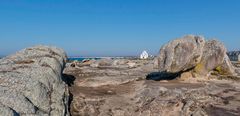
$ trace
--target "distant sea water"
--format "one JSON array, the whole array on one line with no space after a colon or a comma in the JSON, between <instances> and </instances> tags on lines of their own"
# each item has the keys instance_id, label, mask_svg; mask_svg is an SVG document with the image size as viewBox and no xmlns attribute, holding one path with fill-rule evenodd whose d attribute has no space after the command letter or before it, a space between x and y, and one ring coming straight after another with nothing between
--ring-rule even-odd
<instances>
[{"instance_id":1,"label":"distant sea water","mask_svg":"<svg viewBox=\"0 0 240 116\"><path fill-rule=\"evenodd\" d=\"M91 59L98 60L103 58L97 58L96 56L96 58L82 57L71 57L67 59L69 60L67 61L76 61L74 60L79 61L83 61L85 59Z\"/></svg>"},{"instance_id":2,"label":"distant sea water","mask_svg":"<svg viewBox=\"0 0 240 116\"><path fill-rule=\"evenodd\" d=\"M113 59L121 59L125 57L70 57L69 56L68 61L75 61L75 60L79 61L83 61L84 59L88 59L93 60L91 59L97 60L106 58L110 59L108 58Z\"/></svg>"}]
</instances>

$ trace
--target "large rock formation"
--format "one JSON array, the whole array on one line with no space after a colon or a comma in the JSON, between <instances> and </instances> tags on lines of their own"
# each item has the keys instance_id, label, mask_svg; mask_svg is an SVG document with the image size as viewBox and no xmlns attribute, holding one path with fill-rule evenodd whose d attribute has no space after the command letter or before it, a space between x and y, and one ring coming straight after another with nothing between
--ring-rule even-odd
<instances>
[{"instance_id":1,"label":"large rock formation","mask_svg":"<svg viewBox=\"0 0 240 116\"><path fill-rule=\"evenodd\" d=\"M193 70L193 72L202 76L205 76L209 74L209 72L215 69L218 69L219 73L219 74L234 75L235 75L234 69L229 59L226 54L226 49L222 43L216 40L210 40L205 42L204 38L200 36L189 35L182 38L174 40L165 45L160 49L160 53L156 59L156 63L160 72L175 73L183 72L189 70Z\"/></svg>"},{"instance_id":2,"label":"large rock formation","mask_svg":"<svg viewBox=\"0 0 240 116\"><path fill-rule=\"evenodd\" d=\"M64 51L55 47L39 46L28 48L20 51L13 55L8 56L0 60L0 116L31 115L37 115L41 116L46 115L62 116L69 115L68 108L68 95L69 97L68 88L62 80L62 73L67 57Z\"/></svg>"},{"instance_id":3,"label":"large rock formation","mask_svg":"<svg viewBox=\"0 0 240 116\"><path fill-rule=\"evenodd\" d=\"M175 73L192 68L197 65L200 61L202 56L203 47L205 43L204 37L196 36L189 35L179 39L174 40L169 43L165 45L161 48L159 56L157 58L159 69L162 73L164 71L168 72Z\"/></svg>"}]
</instances>

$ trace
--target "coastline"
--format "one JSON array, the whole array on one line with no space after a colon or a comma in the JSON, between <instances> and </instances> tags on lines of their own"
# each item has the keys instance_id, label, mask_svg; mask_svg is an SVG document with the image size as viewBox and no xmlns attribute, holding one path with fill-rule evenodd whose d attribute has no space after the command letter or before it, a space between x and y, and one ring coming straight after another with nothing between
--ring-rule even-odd
<instances>
[{"instance_id":1,"label":"coastline","mask_svg":"<svg viewBox=\"0 0 240 116\"><path fill-rule=\"evenodd\" d=\"M92 59L96 60L103 59L135 59L139 57L136 56L126 56L128 57L124 56L119 56L113 57L109 56L105 57L107 56L95 57L89 57L79 56L81 57L75 56L71 56L67 58L69 59L67 60L71 61L78 60L76 61L81 61L85 59Z\"/></svg>"}]
</instances>

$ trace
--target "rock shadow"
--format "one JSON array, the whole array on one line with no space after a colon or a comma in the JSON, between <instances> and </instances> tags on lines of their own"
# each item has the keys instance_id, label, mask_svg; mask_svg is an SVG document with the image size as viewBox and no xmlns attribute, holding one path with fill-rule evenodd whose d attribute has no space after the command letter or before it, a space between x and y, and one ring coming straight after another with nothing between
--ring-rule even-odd
<instances>
[{"instance_id":1,"label":"rock shadow","mask_svg":"<svg viewBox=\"0 0 240 116\"><path fill-rule=\"evenodd\" d=\"M68 106L68 110L70 114L70 116L72 116L71 107L71 106L73 99L73 95L69 90L69 99Z\"/></svg>"},{"instance_id":2,"label":"rock shadow","mask_svg":"<svg viewBox=\"0 0 240 116\"><path fill-rule=\"evenodd\" d=\"M156 81L167 80L171 80L175 79L181 75L181 73L175 73L161 72L153 72L151 73L146 76L146 80L152 80Z\"/></svg>"},{"instance_id":3,"label":"rock shadow","mask_svg":"<svg viewBox=\"0 0 240 116\"><path fill-rule=\"evenodd\" d=\"M74 83L75 79L76 79L73 75L63 74L62 76L62 80L69 86L71 87Z\"/></svg>"},{"instance_id":4,"label":"rock shadow","mask_svg":"<svg viewBox=\"0 0 240 116\"><path fill-rule=\"evenodd\" d=\"M72 75L66 74L62 74L62 79L70 88L73 84L74 86L74 81L77 79ZM71 113L71 104L73 100L73 95L69 89L69 99L68 106L68 110L70 114L70 116L72 116Z\"/></svg>"},{"instance_id":5,"label":"rock shadow","mask_svg":"<svg viewBox=\"0 0 240 116\"><path fill-rule=\"evenodd\" d=\"M173 80L181 76L182 73L187 72L188 72L194 69L194 67L193 67L189 69L184 71L181 71L177 73L171 73L163 71L164 72L153 72L149 74L146 76L146 80L153 80L157 81L166 80Z\"/></svg>"}]
</instances>

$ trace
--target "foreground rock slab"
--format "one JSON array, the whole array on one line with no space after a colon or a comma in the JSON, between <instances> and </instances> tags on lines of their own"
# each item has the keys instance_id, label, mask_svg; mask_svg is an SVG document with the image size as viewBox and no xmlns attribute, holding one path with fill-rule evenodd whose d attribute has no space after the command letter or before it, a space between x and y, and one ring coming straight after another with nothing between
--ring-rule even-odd
<instances>
[{"instance_id":1,"label":"foreground rock slab","mask_svg":"<svg viewBox=\"0 0 240 116\"><path fill-rule=\"evenodd\" d=\"M153 62L150 60L135 60L118 59L110 62L122 62L120 63L113 63L114 65L109 64L105 66L94 67L83 65L79 65L79 67L66 67L64 71L65 75L68 75L71 95L72 93L72 99L70 111L72 116L191 116L189 115L196 116L238 116L240 113L240 88L239 81L231 80L218 80L218 77L213 77L209 80L201 80L197 79L194 81L181 81L177 79L156 81L152 80L146 80L146 75L158 70L153 69ZM135 67L128 67L127 63L136 63Z\"/></svg>"},{"instance_id":2,"label":"foreground rock slab","mask_svg":"<svg viewBox=\"0 0 240 116\"><path fill-rule=\"evenodd\" d=\"M62 73L67 57L64 51L55 47L41 46L34 46L36 47L27 48L16 53L16 54L8 56L0 60L0 116L17 116L19 115L24 116L35 115L42 116L46 115L61 116L65 116L69 115L68 108L68 98L69 94L67 85L62 81Z\"/></svg>"}]
</instances>

